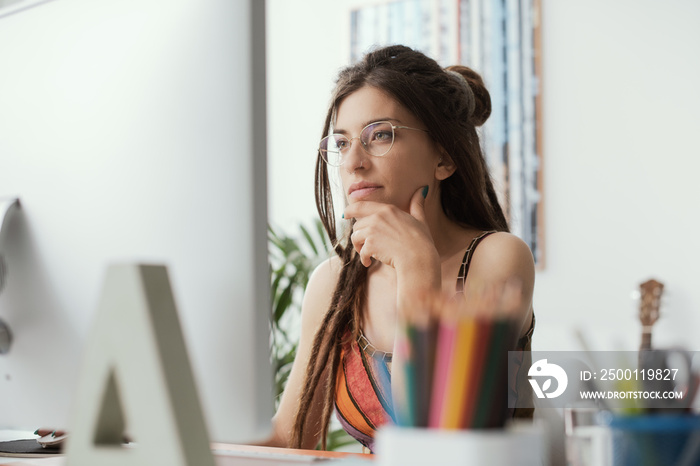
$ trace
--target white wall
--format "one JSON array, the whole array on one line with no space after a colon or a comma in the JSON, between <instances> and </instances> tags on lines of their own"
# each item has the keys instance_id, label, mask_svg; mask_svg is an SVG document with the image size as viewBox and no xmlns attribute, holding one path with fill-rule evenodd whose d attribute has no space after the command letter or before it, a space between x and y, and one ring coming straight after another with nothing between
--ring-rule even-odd
<instances>
[{"instance_id":1,"label":"white wall","mask_svg":"<svg viewBox=\"0 0 700 466\"><path fill-rule=\"evenodd\" d=\"M662 310L664 316L655 329L655 342L666 345L682 343L700 350L700 297L699 274L700 246L698 239L700 186L695 179L700 171L700 154L694 136L700 117L700 62L696 56L700 46L700 3L689 0L543 0L543 110L545 186L546 269L538 272L534 301L538 322L535 344L536 349L562 350L579 348L570 329L581 326L594 349L637 348L640 330L631 293L639 283L653 276L665 283L669 297ZM272 222L291 228L298 221L309 221L316 216L313 198L313 161L329 94L337 69L347 63L349 32L347 10L351 0L332 2L320 0L268 0L270 212Z\"/></svg>"},{"instance_id":2,"label":"white wall","mask_svg":"<svg viewBox=\"0 0 700 466\"><path fill-rule=\"evenodd\" d=\"M688 0L659 1L653 0L580 1L547 0L543 1L544 104L544 132L547 267L537 278L536 304L540 321L567 325L581 323L588 325L591 339L599 337L601 347L607 345L614 333L632 349L639 343L639 327L629 292L652 275L666 284L669 297L662 310L664 316L655 332L659 344L682 343L700 350L700 290L697 263L700 258L698 235L700 153L695 136L700 117L700 65L696 55L700 46L699 3Z\"/></svg>"},{"instance_id":3,"label":"white wall","mask_svg":"<svg viewBox=\"0 0 700 466\"><path fill-rule=\"evenodd\" d=\"M269 161L268 166L269 215L271 223L291 232L298 231L296 227L300 222L307 224L318 217L314 199L314 170L317 150L330 96L337 73L348 62L344 38L349 37L349 26L343 20L346 8L339 8L343 1L309 0L294 1L284 0L267 0L268 146ZM339 16L338 10L343 11L343 16Z\"/></svg>"}]
</instances>

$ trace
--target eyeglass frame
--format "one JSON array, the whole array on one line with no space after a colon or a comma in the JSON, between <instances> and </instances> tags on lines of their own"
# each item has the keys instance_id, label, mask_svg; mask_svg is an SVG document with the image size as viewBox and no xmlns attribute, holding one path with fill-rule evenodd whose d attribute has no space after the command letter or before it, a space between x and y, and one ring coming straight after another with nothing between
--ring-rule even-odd
<instances>
[{"instance_id":1,"label":"eyeglass frame","mask_svg":"<svg viewBox=\"0 0 700 466\"><path fill-rule=\"evenodd\" d=\"M320 140L318 150L322 158L329 166L340 167L345 163L344 159L339 165L331 164L327 159L327 152L337 153L335 151L330 151L321 149L322 142L334 136L340 136L346 139L349 144L347 151L351 148L354 139L359 139L364 131L370 126L385 123L391 127L392 131L392 141L388 149L380 155L371 154L360 138L361 148L369 155L375 157L384 157L393 147L395 140L395 129L406 129L420 131L430 134L428 130L419 128L415 128L401 125L394 125L391 121L386 120L382 120L369 123L360 130L359 135L349 138L343 134L339 133L332 133ZM340 150L337 152L342 157L344 152Z\"/></svg>"}]
</instances>

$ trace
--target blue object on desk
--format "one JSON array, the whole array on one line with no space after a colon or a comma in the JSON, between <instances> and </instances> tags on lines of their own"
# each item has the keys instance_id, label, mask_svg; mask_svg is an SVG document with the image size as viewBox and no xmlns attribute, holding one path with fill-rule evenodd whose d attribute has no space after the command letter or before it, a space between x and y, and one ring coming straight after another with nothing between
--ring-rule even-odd
<instances>
[{"instance_id":1,"label":"blue object on desk","mask_svg":"<svg viewBox=\"0 0 700 466\"><path fill-rule=\"evenodd\" d=\"M680 414L678 415L654 415L619 417L614 417L607 422L612 430L613 466L673 465L682 466L700 466L700 416Z\"/></svg>"}]
</instances>

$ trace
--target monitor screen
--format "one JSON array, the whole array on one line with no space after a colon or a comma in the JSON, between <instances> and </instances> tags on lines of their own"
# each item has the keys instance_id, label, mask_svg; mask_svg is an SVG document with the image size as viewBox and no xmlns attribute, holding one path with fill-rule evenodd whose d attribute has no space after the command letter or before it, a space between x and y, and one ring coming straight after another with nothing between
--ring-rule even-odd
<instances>
[{"instance_id":1,"label":"monitor screen","mask_svg":"<svg viewBox=\"0 0 700 466\"><path fill-rule=\"evenodd\" d=\"M81 352L94 317L107 267L113 263L166 264L212 441L243 442L266 437L273 411L271 366L269 360L269 268L267 258L264 2L253 0L56 0L21 9L15 1L12 14L0 15L0 198L19 198L20 205L4 223L0 248L6 273L0 297L0 318L14 335L8 352L0 355L0 428L35 429L41 426L70 427L70 412L80 370ZM129 334L124 334L123 345L129 345Z\"/></svg>"}]
</instances>

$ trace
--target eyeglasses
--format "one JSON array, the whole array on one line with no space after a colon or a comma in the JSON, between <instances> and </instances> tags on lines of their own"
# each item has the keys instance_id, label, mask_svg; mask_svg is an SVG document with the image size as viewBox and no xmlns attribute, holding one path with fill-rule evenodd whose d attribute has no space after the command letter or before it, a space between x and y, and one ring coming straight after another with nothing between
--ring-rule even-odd
<instances>
[{"instance_id":1,"label":"eyeglasses","mask_svg":"<svg viewBox=\"0 0 700 466\"><path fill-rule=\"evenodd\" d=\"M367 153L373 156L379 157L383 156L389 152L393 146L396 129L406 129L427 132L427 130L403 126L394 125L388 121L380 121L369 124L362 129L359 136L348 138L341 134L332 134L323 138L320 142L319 149L321 156L328 165L339 167L345 162L344 157L351 146L353 139L359 139L362 147Z\"/></svg>"}]
</instances>

